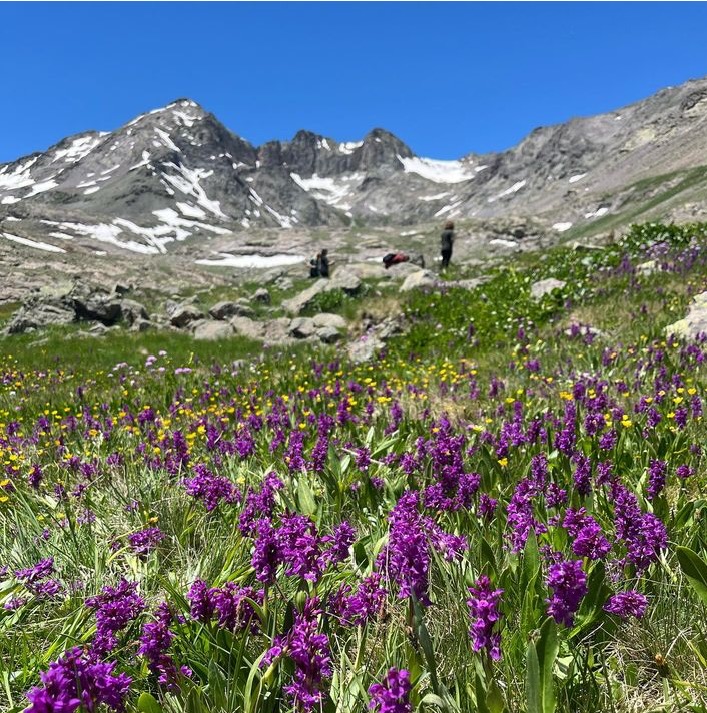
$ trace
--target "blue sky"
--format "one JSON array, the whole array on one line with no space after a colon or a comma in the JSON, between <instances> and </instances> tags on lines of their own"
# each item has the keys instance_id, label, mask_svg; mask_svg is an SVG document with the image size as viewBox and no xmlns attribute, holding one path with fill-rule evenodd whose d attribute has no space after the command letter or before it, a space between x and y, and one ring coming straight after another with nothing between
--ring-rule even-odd
<instances>
[{"instance_id":1,"label":"blue sky","mask_svg":"<svg viewBox=\"0 0 707 713\"><path fill-rule=\"evenodd\" d=\"M707 3L442 3L168 3L51 3L0 3L0 163L45 148L68 135L89 129L112 130L140 113L182 97L192 98L217 116L227 127L256 145L270 139L288 139L301 127L341 140L357 140L378 125L397 133L418 155L446 158L509 148L535 127L610 110L645 97L663 87L707 75Z\"/></svg>"}]
</instances>

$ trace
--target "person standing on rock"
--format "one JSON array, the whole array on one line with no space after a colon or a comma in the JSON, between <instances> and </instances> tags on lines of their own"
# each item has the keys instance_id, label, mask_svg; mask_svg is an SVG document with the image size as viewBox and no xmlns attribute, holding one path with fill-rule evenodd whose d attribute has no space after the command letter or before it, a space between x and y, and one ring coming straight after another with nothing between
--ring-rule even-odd
<instances>
[{"instance_id":1,"label":"person standing on rock","mask_svg":"<svg viewBox=\"0 0 707 713\"><path fill-rule=\"evenodd\" d=\"M318 272L320 277L329 278L329 265L328 252L325 248L320 251L317 257L317 266Z\"/></svg>"},{"instance_id":2,"label":"person standing on rock","mask_svg":"<svg viewBox=\"0 0 707 713\"><path fill-rule=\"evenodd\" d=\"M442 264L441 268L444 270L448 267L451 259L454 240L454 222L450 220L445 223L443 232L441 234L441 248Z\"/></svg>"}]
</instances>

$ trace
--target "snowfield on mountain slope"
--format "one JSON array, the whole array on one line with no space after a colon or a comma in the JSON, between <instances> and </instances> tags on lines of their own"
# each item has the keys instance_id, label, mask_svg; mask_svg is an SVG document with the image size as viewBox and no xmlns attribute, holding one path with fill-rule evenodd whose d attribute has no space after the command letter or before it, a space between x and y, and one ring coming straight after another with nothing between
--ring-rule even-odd
<instances>
[{"instance_id":1,"label":"snowfield on mountain slope","mask_svg":"<svg viewBox=\"0 0 707 713\"><path fill-rule=\"evenodd\" d=\"M473 179L476 172L461 161L453 160L439 160L418 157L404 158L398 155L398 158L407 173L414 173L428 180L438 183L460 183Z\"/></svg>"}]
</instances>

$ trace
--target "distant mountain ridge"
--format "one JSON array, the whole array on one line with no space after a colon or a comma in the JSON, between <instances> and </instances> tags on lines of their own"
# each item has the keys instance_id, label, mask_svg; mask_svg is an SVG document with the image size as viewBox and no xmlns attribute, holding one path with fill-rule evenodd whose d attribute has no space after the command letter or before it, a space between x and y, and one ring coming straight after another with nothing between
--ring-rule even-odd
<instances>
[{"instance_id":1,"label":"distant mountain ridge","mask_svg":"<svg viewBox=\"0 0 707 713\"><path fill-rule=\"evenodd\" d=\"M176 242L272 227L284 229L383 223L401 225L451 218L485 220L513 215L541 219L550 231L585 230L634 217L702 215L707 201L707 78L666 89L617 111L536 129L509 151L442 161L419 157L406 144L385 129L375 128L358 142L343 142L302 130L289 141L272 141L256 147L227 129L217 118L187 98L141 115L112 132L86 132L66 138L51 148L0 166L0 237L41 250L63 252L69 245L152 254L167 252Z\"/></svg>"}]
</instances>

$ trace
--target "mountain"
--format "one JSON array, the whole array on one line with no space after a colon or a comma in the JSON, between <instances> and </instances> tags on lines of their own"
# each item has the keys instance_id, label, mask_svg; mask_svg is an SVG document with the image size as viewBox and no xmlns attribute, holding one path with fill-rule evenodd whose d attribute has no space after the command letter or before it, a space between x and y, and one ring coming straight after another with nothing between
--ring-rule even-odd
<instances>
[{"instance_id":1,"label":"mountain","mask_svg":"<svg viewBox=\"0 0 707 713\"><path fill-rule=\"evenodd\" d=\"M231 132L211 114L187 98L139 116L113 132L88 131L65 139L46 151L0 166L0 235L8 242L51 252L125 250L147 254L166 253L179 241L252 233L262 228L301 229L381 224L404 225L455 218L483 221L515 216L539 220L550 233L592 231L647 217L673 218L701 216L707 212L707 78L662 90L650 98L615 111L534 130L514 148L499 153L466 156L452 162L419 157L392 133L377 127L358 142L343 142L301 130L289 142L272 141L256 147Z\"/></svg>"}]
</instances>

